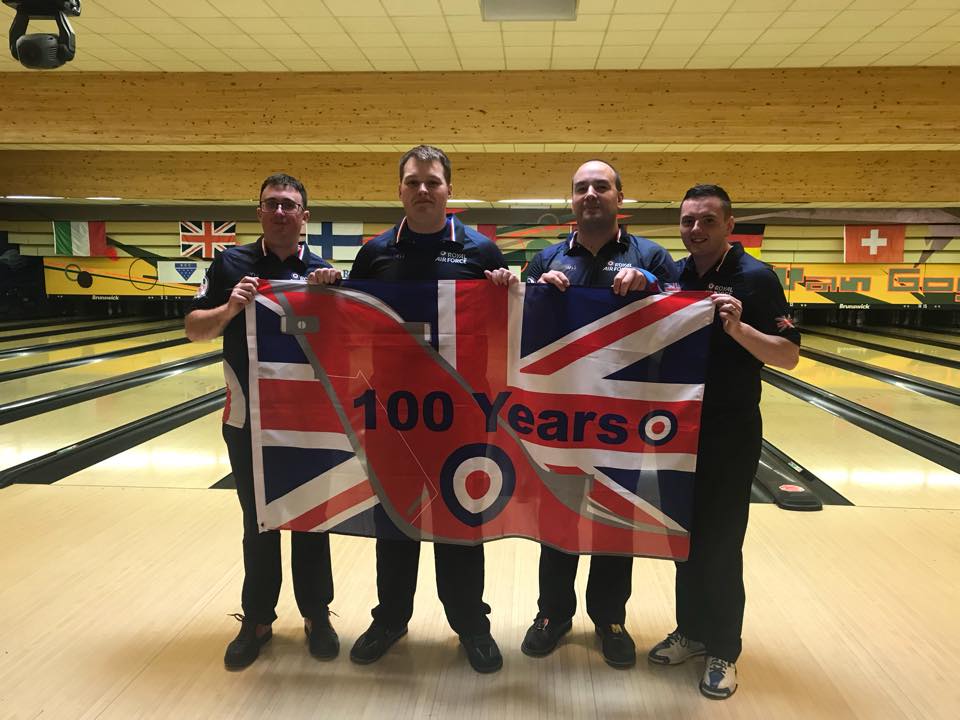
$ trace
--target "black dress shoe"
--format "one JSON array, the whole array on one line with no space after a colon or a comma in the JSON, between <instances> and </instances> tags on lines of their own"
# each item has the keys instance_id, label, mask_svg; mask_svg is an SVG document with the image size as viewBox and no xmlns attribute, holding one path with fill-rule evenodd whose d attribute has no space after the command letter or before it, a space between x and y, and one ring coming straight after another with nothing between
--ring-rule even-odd
<instances>
[{"instance_id":1,"label":"black dress shoe","mask_svg":"<svg viewBox=\"0 0 960 720\"><path fill-rule=\"evenodd\" d=\"M407 627L392 629L374 622L355 642L350 653L350 659L354 662L360 664L370 664L380 659L393 644L407 633Z\"/></svg>"},{"instance_id":2,"label":"black dress shoe","mask_svg":"<svg viewBox=\"0 0 960 720\"><path fill-rule=\"evenodd\" d=\"M491 673L500 670L503 663L502 656L496 642L489 633L466 637L460 635L460 641L465 650L469 662L472 668L479 673Z\"/></svg>"},{"instance_id":3,"label":"black dress shoe","mask_svg":"<svg viewBox=\"0 0 960 720\"><path fill-rule=\"evenodd\" d=\"M569 632L572 626L572 620L568 619L559 623L555 623L546 617L538 616L527 631L521 646L521 651L528 656L537 657L544 657L553 652L562 636Z\"/></svg>"},{"instance_id":4,"label":"black dress shoe","mask_svg":"<svg viewBox=\"0 0 960 720\"><path fill-rule=\"evenodd\" d=\"M603 656L608 665L618 668L632 667L636 661L635 643L624 627L620 624L596 625L596 633L600 637Z\"/></svg>"},{"instance_id":5,"label":"black dress shoe","mask_svg":"<svg viewBox=\"0 0 960 720\"><path fill-rule=\"evenodd\" d=\"M304 628L308 641L310 654L317 659L328 660L336 658L340 649L339 637L331 624L329 618L329 612L317 618L311 618L310 624L305 624Z\"/></svg>"},{"instance_id":6,"label":"black dress shoe","mask_svg":"<svg viewBox=\"0 0 960 720\"><path fill-rule=\"evenodd\" d=\"M234 615L241 623L241 628L235 639L228 644L224 658L224 665L229 670L238 670L247 667L257 659L261 647L267 643L272 637L272 628L268 627L266 633L258 637L256 633L257 623L240 615Z\"/></svg>"}]
</instances>

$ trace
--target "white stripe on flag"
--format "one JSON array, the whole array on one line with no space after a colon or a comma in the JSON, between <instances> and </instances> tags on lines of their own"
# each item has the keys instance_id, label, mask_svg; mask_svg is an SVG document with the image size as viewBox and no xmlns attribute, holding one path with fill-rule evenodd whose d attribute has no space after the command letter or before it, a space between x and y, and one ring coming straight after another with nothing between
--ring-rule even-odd
<instances>
[{"instance_id":1,"label":"white stripe on flag","mask_svg":"<svg viewBox=\"0 0 960 720\"><path fill-rule=\"evenodd\" d=\"M353 448L346 434L337 433L267 429L261 431L262 446L292 447L312 449L326 449L353 452Z\"/></svg>"},{"instance_id":2,"label":"white stripe on flag","mask_svg":"<svg viewBox=\"0 0 960 720\"><path fill-rule=\"evenodd\" d=\"M457 368L456 349L456 280L439 280L437 286L438 322L437 327L439 353L453 368Z\"/></svg>"},{"instance_id":3,"label":"white stripe on flag","mask_svg":"<svg viewBox=\"0 0 960 720\"><path fill-rule=\"evenodd\" d=\"M262 379L273 379L307 381L315 381L316 379L313 367L307 363L260 362L258 365L258 377Z\"/></svg>"},{"instance_id":4,"label":"white stripe on flag","mask_svg":"<svg viewBox=\"0 0 960 720\"><path fill-rule=\"evenodd\" d=\"M590 472L597 467L615 467L649 471L660 470L668 470L694 472L696 467L696 455L685 453L641 453L599 449L580 449L547 447L523 440L523 445L537 463L543 466L550 465L568 467L579 467L586 472Z\"/></svg>"},{"instance_id":5,"label":"white stripe on flag","mask_svg":"<svg viewBox=\"0 0 960 720\"><path fill-rule=\"evenodd\" d=\"M90 256L89 226L87 222L70 222L71 236L71 242L74 256Z\"/></svg>"}]
</instances>

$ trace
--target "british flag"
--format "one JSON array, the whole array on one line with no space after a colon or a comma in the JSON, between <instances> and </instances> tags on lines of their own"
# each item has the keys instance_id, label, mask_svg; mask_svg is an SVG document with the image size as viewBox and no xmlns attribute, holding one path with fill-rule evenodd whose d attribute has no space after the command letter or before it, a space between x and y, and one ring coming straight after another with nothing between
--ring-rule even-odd
<instances>
[{"instance_id":1,"label":"british flag","mask_svg":"<svg viewBox=\"0 0 960 720\"><path fill-rule=\"evenodd\" d=\"M630 554L679 559L686 557L704 375L713 310L706 293L674 293L622 298L605 289L571 288L563 294L548 286L520 285L507 290L485 281L440 281L423 285L351 282L335 288L265 280L247 314L255 482L261 527L474 543L506 536L531 538L569 552Z\"/></svg>"},{"instance_id":2,"label":"british flag","mask_svg":"<svg viewBox=\"0 0 960 720\"><path fill-rule=\"evenodd\" d=\"M221 252L229 246L236 244L236 222L214 221L180 221L180 232L181 256L199 256L205 259L213 259L217 253Z\"/></svg>"}]
</instances>

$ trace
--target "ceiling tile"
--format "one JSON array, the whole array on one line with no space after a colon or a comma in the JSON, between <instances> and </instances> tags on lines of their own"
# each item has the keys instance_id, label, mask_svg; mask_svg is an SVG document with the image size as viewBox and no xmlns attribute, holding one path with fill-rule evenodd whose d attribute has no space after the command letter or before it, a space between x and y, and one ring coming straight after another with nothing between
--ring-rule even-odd
<instances>
[{"instance_id":1,"label":"ceiling tile","mask_svg":"<svg viewBox=\"0 0 960 720\"><path fill-rule=\"evenodd\" d=\"M650 30L658 30L663 24L667 16L666 14L620 14L612 16L607 31Z\"/></svg>"},{"instance_id":2,"label":"ceiling tile","mask_svg":"<svg viewBox=\"0 0 960 720\"><path fill-rule=\"evenodd\" d=\"M604 33L600 32L570 32L555 32L554 41L557 46L569 46L574 45L599 46L603 41L604 37Z\"/></svg>"},{"instance_id":3,"label":"ceiling tile","mask_svg":"<svg viewBox=\"0 0 960 720\"><path fill-rule=\"evenodd\" d=\"M325 48L355 48L356 44L350 36L338 33L311 33L309 34L302 34L301 37L308 46L316 48L320 47Z\"/></svg>"},{"instance_id":4,"label":"ceiling tile","mask_svg":"<svg viewBox=\"0 0 960 720\"><path fill-rule=\"evenodd\" d=\"M437 0L381 0L383 6L389 15L394 16L434 16L440 14L441 10Z\"/></svg>"},{"instance_id":5,"label":"ceiling tile","mask_svg":"<svg viewBox=\"0 0 960 720\"><path fill-rule=\"evenodd\" d=\"M373 46L369 47L362 47L363 52L371 62L378 60L408 60L412 61L410 54L405 47L390 47Z\"/></svg>"},{"instance_id":6,"label":"ceiling tile","mask_svg":"<svg viewBox=\"0 0 960 720\"><path fill-rule=\"evenodd\" d=\"M773 22L772 26L778 28L782 27L797 28L819 28L829 23L837 14L837 10L805 11L795 11L791 10L783 13Z\"/></svg>"},{"instance_id":7,"label":"ceiling tile","mask_svg":"<svg viewBox=\"0 0 960 720\"><path fill-rule=\"evenodd\" d=\"M224 16L219 10L211 5L205 0L157 0L156 4L164 9L167 15L175 18L218 17ZM83 12L86 13L86 5Z\"/></svg>"},{"instance_id":8,"label":"ceiling tile","mask_svg":"<svg viewBox=\"0 0 960 720\"><path fill-rule=\"evenodd\" d=\"M579 15L594 14L606 14L612 12L615 4L615 0L579 0L578 11Z\"/></svg>"},{"instance_id":9,"label":"ceiling tile","mask_svg":"<svg viewBox=\"0 0 960 720\"><path fill-rule=\"evenodd\" d=\"M371 50L375 52L380 49L393 48L402 48L406 51L402 38L395 32L393 33L355 33L351 36L358 46L365 51Z\"/></svg>"},{"instance_id":10,"label":"ceiling tile","mask_svg":"<svg viewBox=\"0 0 960 720\"><path fill-rule=\"evenodd\" d=\"M707 29L691 29L686 31L676 30L661 30L657 36L656 43L669 45L682 44L698 44L704 41L711 32Z\"/></svg>"},{"instance_id":11,"label":"ceiling tile","mask_svg":"<svg viewBox=\"0 0 960 720\"><path fill-rule=\"evenodd\" d=\"M175 34L188 32L189 28L172 18L132 18L128 21L142 32L149 34Z\"/></svg>"},{"instance_id":12,"label":"ceiling tile","mask_svg":"<svg viewBox=\"0 0 960 720\"><path fill-rule=\"evenodd\" d=\"M725 15L717 29L756 28L766 28L772 25L779 17L781 13L773 12L742 12L734 13L732 12Z\"/></svg>"},{"instance_id":13,"label":"ceiling tile","mask_svg":"<svg viewBox=\"0 0 960 720\"><path fill-rule=\"evenodd\" d=\"M129 18L167 17L167 13L149 0L97 0L98 5L120 17ZM82 6L82 17L86 16L87 6Z\"/></svg>"},{"instance_id":14,"label":"ceiling tile","mask_svg":"<svg viewBox=\"0 0 960 720\"><path fill-rule=\"evenodd\" d=\"M374 33L395 32L396 28L390 18L386 17L342 17L338 16L337 20L349 33L359 32Z\"/></svg>"},{"instance_id":15,"label":"ceiling tile","mask_svg":"<svg viewBox=\"0 0 960 720\"><path fill-rule=\"evenodd\" d=\"M668 13L673 4L674 0L616 0L614 11L616 13Z\"/></svg>"},{"instance_id":16,"label":"ceiling tile","mask_svg":"<svg viewBox=\"0 0 960 720\"><path fill-rule=\"evenodd\" d=\"M777 28L767 30L757 40L758 43L803 43L811 37L817 32L817 28Z\"/></svg>"},{"instance_id":17,"label":"ceiling tile","mask_svg":"<svg viewBox=\"0 0 960 720\"><path fill-rule=\"evenodd\" d=\"M166 46L176 49L181 48L192 48L209 47L210 43L204 38L192 33L181 33L173 35L157 35L156 39ZM252 42L252 38L249 38L252 45L256 46L256 42ZM238 36L242 38L247 36Z\"/></svg>"},{"instance_id":18,"label":"ceiling tile","mask_svg":"<svg viewBox=\"0 0 960 720\"><path fill-rule=\"evenodd\" d=\"M665 30L713 29L721 19L723 13L711 13L707 12L695 13L682 13L672 12L666 19L661 29Z\"/></svg>"},{"instance_id":19,"label":"ceiling tile","mask_svg":"<svg viewBox=\"0 0 960 720\"><path fill-rule=\"evenodd\" d=\"M276 14L271 7L262 0L206 0L215 7L225 16L233 18L263 18L276 17Z\"/></svg>"},{"instance_id":20,"label":"ceiling tile","mask_svg":"<svg viewBox=\"0 0 960 720\"><path fill-rule=\"evenodd\" d=\"M334 17L287 17L284 18L288 26L292 28L299 34L343 33L344 29Z\"/></svg>"},{"instance_id":21,"label":"ceiling tile","mask_svg":"<svg viewBox=\"0 0 960 720\"><path fill-rule=\"evenodd\" d=\"M242 32L230 19L222 18L185 18L181 20L181 24L189 30L199 34L211 34L222 35Z\"/></svg>"},{"instance_id":22,"label":"ceiling tile","mask_svg":"<svg viewBox=\"0 0 960 720\"><path fill-rule=\"evenodd\" d=\"M829 27L849 27L870 29L891 18L896 12L888 10L846 10L840 12L830 23Z\"/></svg>"},{"instance_id":23,"label":"ceiling tile","mask_svg":"<svg viewBox=\"0 0 960 720\"><path fill-rule=\"evenodd\" d=\"M395 17L391 20L398 31L406 33L444 33L448 32L448 28L447 24L442 16L438 15L432 17Z\"/></svg>"},{"instance_id":24,"label":"ceiling tile","mask_svg":"<svg viewBox=\"0 0 960 720\"><path fill-rule=\"evenodd\" d=\"M386 12L379 0L324 0L327 7L331 13L338 17L354 16L385 17Z\"/></svg>"},{"instance_id":25,"label":"ceiling tile","mask_svg":"<svg viewBox=\"0 0 960 720\"><path fill-rule=\"evenodd\" d=\"M548 47L553 45L553 32L524 33L504 32L502 36L504 47L511 47L534 46L546 46Z\"/></svg>"},{"instance_id":26,"label":"ceiling tile","mask_svg":"<svg viewBox=\"0 0 960 720\"><path fill-rule=\"evenodd\" d=\"M207 35L202 37L212 46L218 48L230 48L235 49L252 48L261 47L254 38L248 35L240 33L232 33L228 35Z\"/></svg>"},{"instance_id":27,"label":"ceiling tile","mask_svg":"<svg viewBox=\"0 0 960 720\"><path fill-rule=\"evenodd\" d=\"M723 23L718 28L712 31L706 42L711 45L716 44L730 44L738 42L753 42L763 34L766 30L762 28L745 28L733 30L724 29Z\"/></svg>"},{"instance_id":28,"label":"ceiling tile","mask_svg":"<svg viewBox=\"0 0 960 720\"><path fill-rule=\"evenodd\" d=\"M265 0L268 5L279 15L289 19L290 18L302 19L307 18L330 17L330 13L326 8L323 2L316 0Z\"/></svg>"},{"instance_id":29,"label":"ceiling tile","mask_svg":"<svg viewBox=\"0 0 960 720\"><path fill-rule=\"evenodd\" d=\"M646 45L651 44L655 41L657 35L657 31L642 31L618 32L608 31L605 38L604 46L635 45L642 44Z\"/></svg>"},{"instance_id":30,"label":"ceiling tile","mask_svg":"<svg viewBox=\"0 0 960 720\"><path fill-rule=\"evenodd\" d=\"M438 32L436 33L402 33L400 37L403 41L411 50L423 48L453 48L452 38L448 32Z\"/></svg>"},{"instance_id":31,"label":"ceiling tile","mask_svg":"<svg viewBox=\"0 0 960 720\"><path fill-rule=\"evenodd\" d=\"M116 34L111 36L111 39L115 45L134 51L150 49L161 49L166 47L152 36L140 33L131 35L123 34ZM84 43L85 48L88 43Z\"/></svg>"},{"instance_id":32,"label":"ceiling tile","mask_svg":"<svg viewBox=\"0 0 960 720\"><path fill-rule=\"evenodd\" d=\"M245 18L242 17L234 19L235 24L243 31L255 37L258 35L287 35L294 34L295 31L281 18Z\"/></svg>"}]
</instances>

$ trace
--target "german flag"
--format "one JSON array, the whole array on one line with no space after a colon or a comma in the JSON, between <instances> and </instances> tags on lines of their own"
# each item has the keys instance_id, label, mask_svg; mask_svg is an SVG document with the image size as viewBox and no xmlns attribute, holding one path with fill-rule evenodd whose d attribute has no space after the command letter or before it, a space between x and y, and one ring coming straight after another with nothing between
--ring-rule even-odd
<instances>
[{"instance_id":1,"label":"german flag","mask_svg":"<svg viewBox=\"0 0 960 720\"><path fill-rule=\"evenodd\" d=\"M752 224L736 223L731 234L728 238L730 242L740 242L747 253L758 259L761 259L761 253L763 237L765 228L765 224Z\"/></svg>"}]
</instances>

